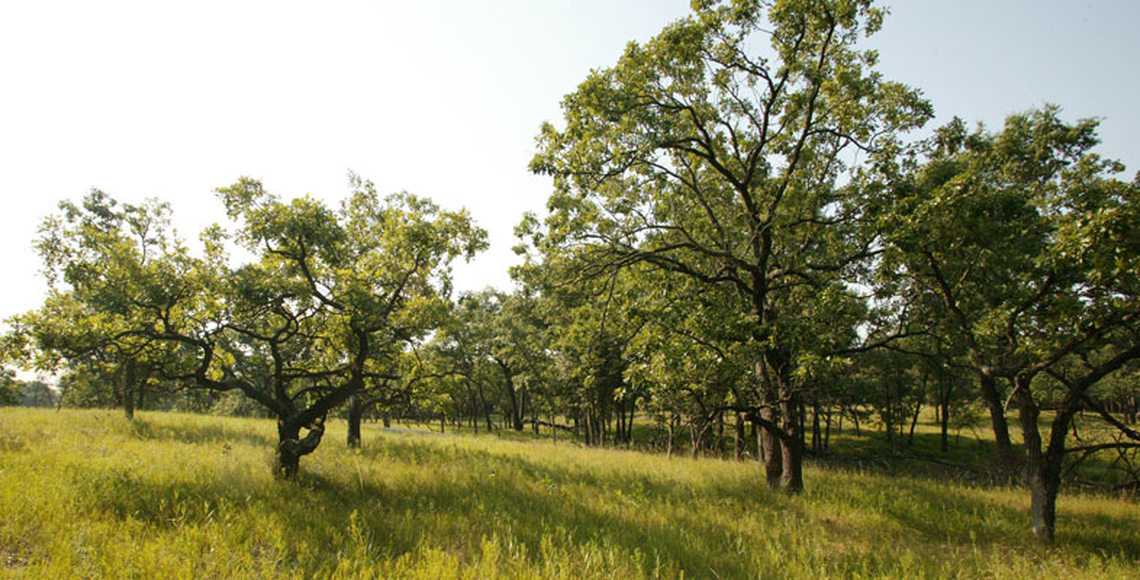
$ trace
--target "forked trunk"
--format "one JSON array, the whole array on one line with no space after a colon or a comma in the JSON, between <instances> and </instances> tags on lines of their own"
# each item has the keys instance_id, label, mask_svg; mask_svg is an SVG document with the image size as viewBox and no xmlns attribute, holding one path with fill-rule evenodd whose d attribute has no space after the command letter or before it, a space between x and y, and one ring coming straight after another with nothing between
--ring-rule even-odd
<instances>
[{"instance_id":1,"label":"forked trunk","mask_svg":"<svg viewBox=\"0 0 1140 580\"><path fill-rule=\"evenodd\" d=\"M274 475L283 479L291 479L295 477L299 469L299 461L301 457L313 452L319 445L324 432L324 423L325 419L321 417L308 426L309 432L301 439L300 434L301 426L291 421L279 420L278 425L279 441L275 455L273 470Z\"/></svg>"},{"instance_id":2,"label":"forked trunk","mask_svg":"<svg viewBox=\"0 0 1140 580\"><path fill-rule=\"evenodd\" d=\"M521 403L513 379L513 374L508 364L504 361L498 359L494 359L503 374L504 382L504 388L508 397L510 420L511 427L516 431L522 431L523 427Z\"/></svg>"}]
</instances>

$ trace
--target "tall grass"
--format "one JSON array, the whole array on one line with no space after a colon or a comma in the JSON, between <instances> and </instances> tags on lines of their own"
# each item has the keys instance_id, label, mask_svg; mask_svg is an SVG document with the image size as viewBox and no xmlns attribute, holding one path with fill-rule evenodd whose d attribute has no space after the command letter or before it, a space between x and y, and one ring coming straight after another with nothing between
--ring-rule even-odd
<instances>
[{"instance_id":1,"label":"tall grass","mask_svg":"<svg viewBox=\"0 0 1140 580\"><path fill-rule=\"evenodd\" d=\"M1119 499L1073 494L1061 496L1057 545L1047 548L1035 545L1028 530L1028 496L1022 490L986 488L928 478L884 475L869 470L808 467L806 493L795 497L766 491L760 465L707 459L695 460L624 451L583 449L568 443L388 431L366 424L362 451L344 446L344 423L332 423L320 450L302 460L302 475L295 483L273 480L269 468L275 431L270 421L142 412L133 424L113 412L0 409L0 577L224 578L309 577L350 578L820 578L1024 578L1031 577L1110 578L1140 577L1140 505Z\"/></svg>"}]
</instances>

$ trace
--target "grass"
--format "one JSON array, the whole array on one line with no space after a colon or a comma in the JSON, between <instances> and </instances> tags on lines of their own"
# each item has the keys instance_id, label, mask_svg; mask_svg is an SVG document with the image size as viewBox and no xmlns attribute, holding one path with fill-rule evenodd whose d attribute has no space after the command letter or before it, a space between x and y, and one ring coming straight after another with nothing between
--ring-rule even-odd
<instances>
[{"instance_id":1,"label":"grass","mask_svg":"<svg viewBox=\"0 0 1140 580\"><path fill-rule=\"evenodd\" d=\"M1048 548L1035 545L1028 530L1028 494L1019 489L989 487L824 464L806 468L806 492L796 497L766 491L760 465L710 459L692 459L495 437L387 431L366 423L362 451L345 448L343 422L332 423L320 450L302 460L302 476L294 483L276 481L268 474L275 429L270 421L142 412L132 425L115 412L0 409L0 577L221 578L683 578L1027 578L1140 578L1140 504L1097 495L1065 494L1060 501L1057 545Z\"/></svg>"}]
</instances>

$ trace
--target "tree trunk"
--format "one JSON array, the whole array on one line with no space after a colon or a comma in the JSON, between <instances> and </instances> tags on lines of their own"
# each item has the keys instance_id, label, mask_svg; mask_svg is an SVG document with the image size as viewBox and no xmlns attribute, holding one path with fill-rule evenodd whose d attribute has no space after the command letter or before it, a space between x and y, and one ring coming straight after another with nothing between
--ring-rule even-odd
<instances>
[{"instance_id":1,"label":"tree trunk","mask_svg":"<svg viewBox=\"0 0 1140 580\"><path fill-rule=\"evenodd\" d=\"M820 416L821 412L820 406L817 402L813 402L812 409L812 426L811 449L812 453L820 453L822 450L822 433L821 420Z\"/></svg>"},{"instance_id":2,"label":"tree trunk","mask_svg":"<svg viewBox=\"0 0 1140 580\"><path fill-rule=\"evenodd\" d=\"M829 448L830 434L832 426L832 408L828 406L825 413L825 428L823 444L823 452L826 454Z\"/></svg>"},{"instance_id":3,"label":"tree trunk","mask_svg":"<svg viewBox=\"0 0 1140 580\"><path fill-rule=\"evenodd\" d=\"M626 408L629 402L624 400L621 405L615 406L614 411L615 418L614 421L615 431L612 437L614 444L628 444L627 433L628 435Z\"/></svg>"},{"instance_id":4,"label":"tree trunk","mask_svg":"<svg viewBox=\"0 0 1140 580\"><path fill-rule=\"evenodd\" d=\"M979 378L982 394L990 413L992 426L998 451L998 467L1009 475L1017 472L1020 463L1014 450L1010 437L1003 404L1000 398L995 379L988 374L980 373Z\"/></svg>"},{"instance_id":5,"label":"tree trunk","mask_svg":"<svg viewBox=\"0 0 1140 580\"><path fill-rule=\"evenodd\" d=\"M275 455L273 470L274 475L283 479L291 479L295 477L299 469L299 461L301 457L313 452L319 445L324 432L324 423L325 419L321 417L308 426L309 431L304 438L299 437L301 426L290 421L278 420L279 441Z\"/></svg>"},{"instance_id":6,"label":"tree trunk","mask_svg":"<svg viewBox=\"0 0 1140 580\"><path fill-rule=\"evenodd\" d=\"M127 420L132 421L134 417L135 406L136 368L133 360L128 360L123 363L121 378L121 397L120 401L123 406L124 414Z\"/></svg>"},{"instance_id":7,"label":"tree trunk","mask_svg":"<svg viewBox=\"0 0 1140 580\"><path fill-rule=\"evenodd\" d=\"M759 444L761 459L765 465L766 478L769 489L780 489L783 472L782 448L777 436L763 425L759 432ZM764 419L772 421L774 413L770 410L762 410L761 414Z\"/></svg>"},{"instance_id":8,"label":"tree trunk","mask_svg":"<svg viewBox=\"0 0 1140 580\"><path fill-rule=\"evenodd\" d=\"M780 488L787 492L796 493L803 491L802 465L803 455L803 426L796 421L797 409L802 407L794 394L788 394L782 404L783 414L789 420L785 421L785 437L780 438L780 446L782 457L782 472L779 482Z\"/></svg>"},{"instance_id":9,"label":"tree trunk","mask_svg":"<svg viewBox=\"0 0 1140 580\"><path fill-rule=\"evenodd\" d=\"M347 418L348 419L347 436L347 446L351 448L357 448L361 447L361 424L364 411L364 406L362 398L359 394L353 394L349 400Z\"/></svg>"},{"instance_id":10,"label":"tree trunk","mask_svg":"<svg viewBox=\"0 0 1140 580\"><path fill-rule=\"evenodd\" d=\"M767 362L762 358L757 361L754 371L759 388L761 401L761 407L758 414L761 426L758 443L758 452L762 461L765 465L766 480L769 489L780 489L784 466L781 445L777 433L764 424L773 425L778 423L776 408L776 402L779 398L773 390L773 386L769 383L766 370ZM792 414L785 417L795 417Z\"/></svg>"},{"instance_id":11,"label":"tree trunk","mask_svg":"<svg viewBox=\"0 0 1140 580\"><path fill-rule=\"evenodd\" d=\"M1031 493L1031 508L1034 536L1041 542L1045 544L1052 544L1055 536L1056 504L1060 481L1060 477L1054 478L1049 475L1046 463L1042 457L1042 464L1037 464L1031 461L1027 462L1028 480Z\"/></svg>"},{"instance_id":12,"label":"tree trunk","mask_svg":"<svg viewBox=\"0 0 1140 580\"><path fill-rule=\"evenodd\" d=\"M744 426L740 412L736 412L734 416L734 459L738 462L742 460L744 448Z\"/></svg>"},{"instance_id":13,"label":"tree trunk","mask_svg":"<svg viewBox=\"0 0 1140 580\"><path fill-rule=\"evenodd\" d=\"M941 412L940 416L941 428L941 450L944 454L948 452L948 437L949 411L949 397L945 397L941 403Z\"/></svg>"},{"instance_id":14,"label":"tree trunk","mask_svg":"<svg viewBox=\"0 0 1140 580\"><path fill-rule=\"evenodd\" d=\"M704 423L705 421L703 415L701 419L702 423L699 431L695 422L690 422L690 443L691 441L690 452L691 458L697 458L700 447L703 443L703 438L705 431Z\"/></svg>"},{"instance_id":15,"label":"tree trunk","mask_svg":"<svg viewBox=\"0 0 1140 580\"><path fill-rule=\"evenodd\" d=\"M475 389L473 389L469 380L465 382L468 391L470 402L470 416L469 414L470 425L475 434L478 434L478 407Z\"/></svg>"},{"instance_id":16,"label":"tree trunk","mask_svg":"<svg viewBox=\"0 0 1140 580\"><path fill-rule=\"evenodd\" d=\"M137 395L136 410L145 410L145 402L146 388L145 388L147 380L143 378L136 386Z\"/></svg>"},{"instance_id":17,"label":"tree trunk","mask_svg":"<svg viewBox=\"0 0 1140 580\"><path fill-rule=\"evenodd\" d=\"M490 434L493 430L493 426L490 408L487 403L482 383L480 382L476 384L476 392L478 393L480 405L485 419L486 430Z\"/></svg>"},{"instance_id":18,"label":"tree trunk","mask_svg":"<svg viewBox=\"0 0 1140 580\"><path fill-rule=\"evenodd\" d=\"M122 388L122 397L123 409L125 417L128 421L133 421L135 409L135 399L133 395L133 390L132 385L124 384Z\"/></svg>"},{"instance_id":19,"label":"tree trunk","mask_svg":"<svg viewBox=\"0 0 1140 580\"><path fill-rule=\"evenodd\" d=\"M1024 439L1026 475L1031 494L1032 531L1035 537L1044 544L1052 544L1055 536L1056 510L1056 500L1060 488L1065 439L1069 430L1074 412L1071 408L1059 409L1053 421L1050 441L1048 447L1043 449L1043 442L1038 426L1040 410L1033 400L1027 378L1024 384L1015 387Z\"/></svg>"},{"instance_id":20,"label":"tree trunk","mask_svg":"<svg viewBox=\"0 0 1140 580\"><path fill-rule=\"evenodd\" d=\"M503 374L504 378L504 388L508 397L511 426L515 431L523 431L523 424L520 404L513 380L513 375L509 366L505 361L495 359Z\"/></svg>"},{"instance_id":21,"label":"tree trunk","mask_svg":"<svg viewBox=\"0 0 1140 580\"><path fill-rule=\"evenodd\" d=\"M914 439L914 435L916 426L921 410L922 406L921 402L916 402L914 414L913 414L909 430L907 446L913 445Z\"/></svg>"},{"instance_id":22,"label":"tree trunk","mask_svg":"<svg viewBox=\"0 0 1140 580\"><path fill-rule=\"evenodd\" d=\"M717 414L717 456L723 459L724 455L724 414L722 412Z\"/></svg>"},{"instance_id":23,"label":"tree trunk","mask_svg":"<svg viewBox=\"0 0 1140 580\"><path fill-rule=\"evenodd\" d=\"M807 433L807 405L801 400L796 407L796 411L797 423L801 449L806 449L807 445L807 441L806 437Z\"/></svg>"}]
</instances>

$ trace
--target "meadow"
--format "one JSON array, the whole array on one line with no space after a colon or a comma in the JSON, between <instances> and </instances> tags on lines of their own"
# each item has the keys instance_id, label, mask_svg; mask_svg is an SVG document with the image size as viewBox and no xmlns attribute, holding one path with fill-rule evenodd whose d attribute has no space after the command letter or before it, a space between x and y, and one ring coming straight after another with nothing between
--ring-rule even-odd
<instances>
[{"instance_id":1,"label":"meadow","mask_svg":"<svg viewBox=\"0 0 1140 580\"><path fill-rule=\"evenodd\" d=\"M846 462L808 462L805 493L795 496L767 491L759 464L608 449L587 449L570 442L392 429L366 423L362 450L345 446L345 423L333 421L319 450L303 459L299 479L287 483L270 477L269 463L276 436L272 421L147 412L128 423L117 411L0 409L0 578L976 578L1140 578L1140 504L1131 499L1065 490L1060 499L1057 544L1038 546L1029 531L1028 494L1021 489ZM838 447L858 441L837 437Z\"/></svg>"}]
</instances>

